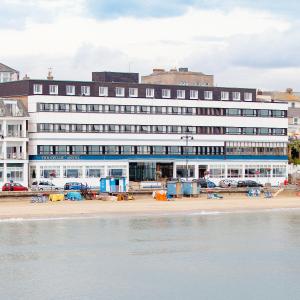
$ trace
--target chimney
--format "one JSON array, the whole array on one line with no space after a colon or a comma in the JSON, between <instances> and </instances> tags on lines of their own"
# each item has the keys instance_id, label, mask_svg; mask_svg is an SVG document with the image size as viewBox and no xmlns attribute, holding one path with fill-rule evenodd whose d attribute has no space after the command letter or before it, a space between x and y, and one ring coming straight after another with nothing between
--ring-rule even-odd
<instances>
[{"instance_id":1,"label":"chimney","mask_svg":"<svg viewBox=\"0 0 300 300\"><path fill-rule=\"evenodd\" d=\"M293 93L293 89L291 88L287 88L286 91L286 93L291 94Z\"/></svg>"},{"instance_id":2,"label":"chimney","mask_svg":"<svg viewBox=\"0 0 300 300\"><path fill-rule=\"evenodd\" d=\"M49 67L48 72L47 80L53 80L54 78L52 74L52 68L50 68Z\"/></svg>"},{"instance_id":3,"label":"chimney","mask_svg":"<svg viewBox=\"0 0 300 300\"><path fill-rule=\"evenodd\" d=\"M25 76L24 75L23 80L29 80L30 78L26 73Z\"/></svg>"}]
</instances>

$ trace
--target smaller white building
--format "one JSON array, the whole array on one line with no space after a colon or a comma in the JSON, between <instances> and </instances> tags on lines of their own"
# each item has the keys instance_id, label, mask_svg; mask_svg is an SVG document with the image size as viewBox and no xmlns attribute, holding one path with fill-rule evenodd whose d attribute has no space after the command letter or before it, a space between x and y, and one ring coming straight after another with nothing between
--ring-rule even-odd
<instances>
[{"instance_id":1,"label":"smaller white building","mask_svg":"<svg viewBox=\"0 0 300 300\"><path fill-rule=\"evenodd\" d=\"M1 63L0 64L0 83L6 82L19 80L19 73L18 71L11 68Z\"/></svg>"},{"instance_id":2,"label":"smaller white building","mask_svg":"<svg viewBox=\"0 0 300 300\"><path fill-rule=\"evenodd\" d=\"M25 186L28 186L28 132L27 134L29 116L23 104L20 100L12 99L0 99L0 184L3 184L12 180Z\"/></svg>"}]
</instances>

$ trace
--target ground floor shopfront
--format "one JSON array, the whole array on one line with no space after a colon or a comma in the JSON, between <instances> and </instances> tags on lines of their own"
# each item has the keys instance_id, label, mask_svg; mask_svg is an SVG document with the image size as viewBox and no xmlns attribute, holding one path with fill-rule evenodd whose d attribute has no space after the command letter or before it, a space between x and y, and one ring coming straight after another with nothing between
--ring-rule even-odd
<instances>
[{"instance_id":1,"label":"ground floor shopfront","mask_svg":"<svg viewBox=\"0 0 300 300\"><path fill-rule=\"evenodd\" d=\"M4 161L0 162L0 182L1 188L3 184L11 181L13 182L22 184L22 185L27 187L28 185L28 160L10 160L8 161Z\"/></svg>"},{"instance_id":2,"label":"ground floor shopfront","mask_svg":"<svg viewBox=\"0 0 300 300\"><path fill-rule=\"evenodd\" d=\"M224 178L229 178L239 180L250 179L255 180L263 184L268 183L275 185L282 183L288 176L287 160L283 158L270 159L270 157L255 159L201 159L185 159L181 157L169 159L143 159L131 158L131 160L118 156L114 157L88 157L75 157L35 156L30 161L30 185L33 181L40 180L50 180L57 185L62 186L67 182L77 181L95 187L99 187L99 178L109 176L125 176L128 181L154 181L163 178L167 179L174 178L182 178L197 179L205 176L217 184Z\"/></svg>"}]
</instances>

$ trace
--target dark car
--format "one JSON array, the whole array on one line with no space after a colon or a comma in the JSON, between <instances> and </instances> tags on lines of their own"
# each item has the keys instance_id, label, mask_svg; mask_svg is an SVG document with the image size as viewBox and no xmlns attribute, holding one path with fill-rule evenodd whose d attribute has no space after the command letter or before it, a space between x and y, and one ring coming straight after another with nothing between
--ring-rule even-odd
<instances>
[{"instance_id":1,"label":"dark car","mask_svg":"<svg viewBox=\"0 0 300 300\"><path fill-rule=\"evenodd\" d=\"M199 179L198 182L200 183L200 187L203 188L215 188L216 186L217 185L213 182L208 180L203 179Z\"/></svg>"},{"instance_id":2,"label":"dark car","mask_svg":"<svg viewBox=\"0 0 300 300\"><path fill-rule=\"evenodd\" d=\"M64 185L64 190L87 190L89 187L86 185L79 182L69 182Z\"/></svg>"},{"instance_id":3,"label":"dark car","mask_svg":"<svg viewBox=\"0 0 300 300\"><path fill-rule=\"evenodd\" d=\"M263 187L263 185L255 181L251 180L246 180L242 181L238 181L237 186L238 187Z\"/></svg>"}]
</instances>

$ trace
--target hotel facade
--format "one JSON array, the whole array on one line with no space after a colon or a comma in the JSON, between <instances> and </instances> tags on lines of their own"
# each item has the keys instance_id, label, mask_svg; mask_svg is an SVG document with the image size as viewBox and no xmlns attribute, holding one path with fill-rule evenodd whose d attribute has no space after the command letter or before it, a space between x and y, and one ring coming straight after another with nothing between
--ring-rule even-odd
<instances>
[{"instance_id":1,"label":"hotel facade","mask_svg":"<svg viewBox=\"0 0 300 300\"><path fill-rule=\"evenodd\" d=\"M268 182L277 185L287 179L287 111L288 107L287 103L263 102L256 101L256 89L141 84L137 73L94 72L90 82L45 80L24 80L0 84L0 97L12 97L21 99L28 110L30 116L29 129L29 185L32 181L52 179L55 184L62 185L66 182L78 181L93 186L99 186L99 178L103 176L125 176L131 181L155 180L157 176L169 178L185 177L186 164L189 178L201 178L208 174L210 179L218 184L221 179L230 178L238 180L251 179L264 183Z\"/></svg>"}]
</instances>

